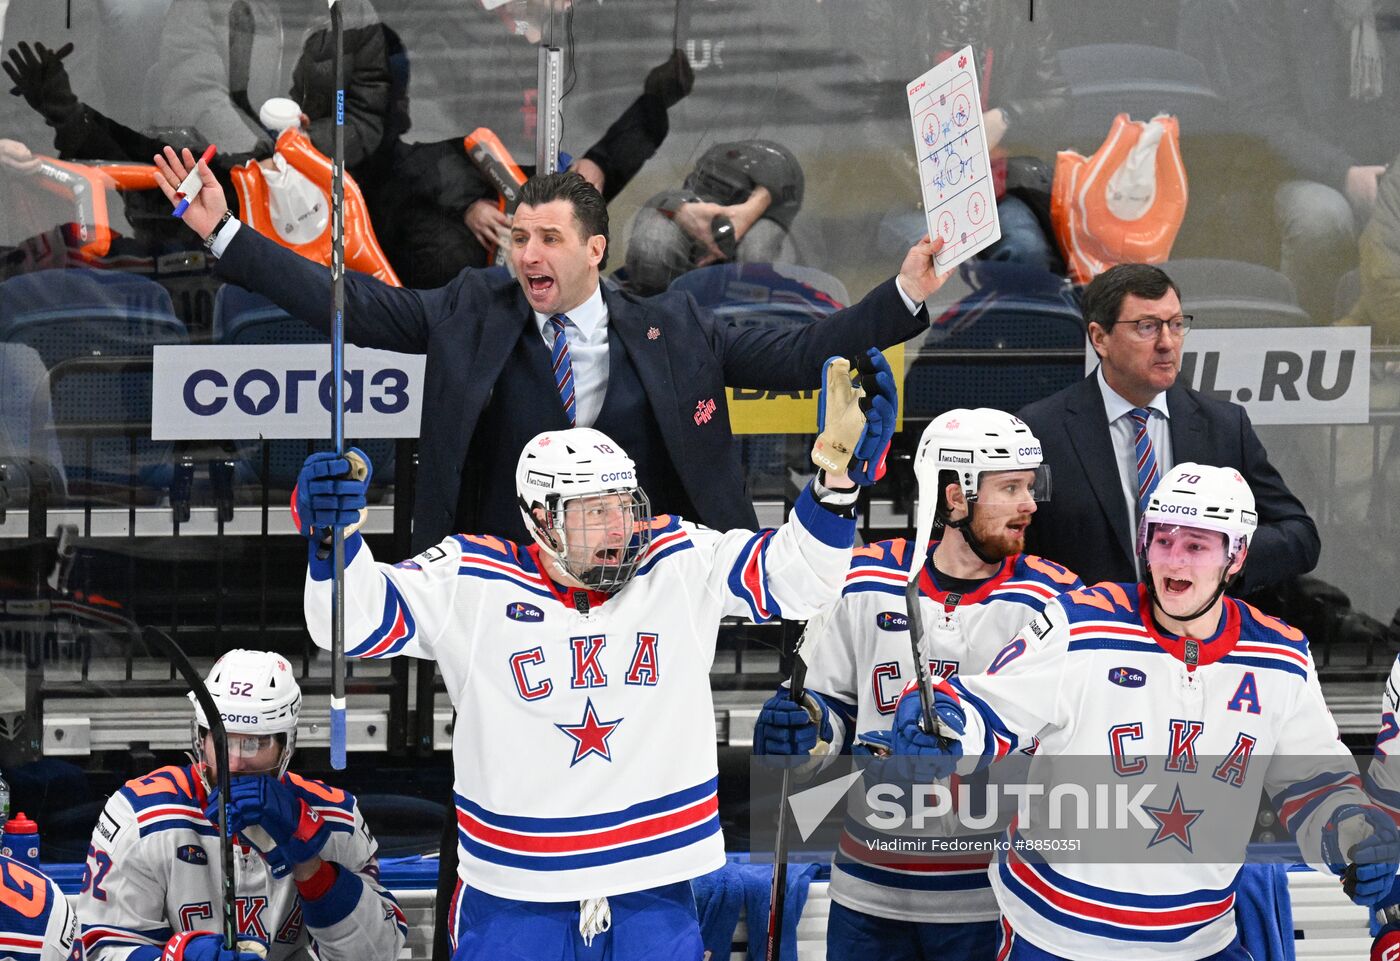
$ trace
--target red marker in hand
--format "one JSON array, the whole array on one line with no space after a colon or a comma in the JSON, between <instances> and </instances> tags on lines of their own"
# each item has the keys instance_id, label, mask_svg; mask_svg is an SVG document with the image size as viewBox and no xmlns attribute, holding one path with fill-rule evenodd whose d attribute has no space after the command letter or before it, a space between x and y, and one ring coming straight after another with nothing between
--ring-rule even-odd
<instances>
[{"instance_id":1,"label":"red marker in hand","mask_svg":"<svg viewBox=\"0 0 1400 961\"><path fill-rule=\"evenodd\" d=\"M211 143L206 148L195 165L176 189L177 203L171 216L181 217L188 207L190 202L189 198L198 193L202 186L202 181L198 173L198 167L201 163L207 165L216 153L216 146Z\"/></svg>"}]
</instances>

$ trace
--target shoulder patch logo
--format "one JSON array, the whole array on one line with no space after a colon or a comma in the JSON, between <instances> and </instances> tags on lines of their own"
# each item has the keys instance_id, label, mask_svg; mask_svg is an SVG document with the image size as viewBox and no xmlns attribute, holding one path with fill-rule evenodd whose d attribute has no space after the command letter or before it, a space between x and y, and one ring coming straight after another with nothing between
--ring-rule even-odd
<instances>
[{"instance_id":1,"label":"shoulder patch logo","mask_svg":"<svg viewBox=\"0 0 1400 961\"><path fill-rule=\"evenodd\" d=\"M902 631L908 629L908 617L904 614L886 611L876 614L876 625L879 629L887 631Z\"/></svg>"},{"instance_id":2,"label":"shoulder patch logo","mask_svg":"<svg viewBox=\"0 0 1400 961\"><path fill-rule=\"evenodd\" d=\"M1132 688L1139 688L1145 685L1146 677L1144 672L1134 668L1120 666L1109 670L1108 675L1109 681L1121 687Z\"/></svg>"},{"instance_id":3,"label":"shoulder patch logo","mask_svg":"<svg viewBox=\"0 0 1400 961\"><path fill-rule=\"evenodd\" d=\"M110 815L104 810L99 817L96 825L96 829L103 838L110 843L114 842L115 838L121 828Z\"/></svg>"},{"instance_id":4,"label":"shoulder patch logo","mask_svg":"<svg viewBox=\"0 0 1400 961\"><path fill-rule=\"evenodd\" d=\"M1028 624L1029 631L1038 639L1043 639L1049 633L1051 626L1048 618L1043 612L1035 616Z\"/></svg>"},{"instance_id":5,"label":"shoulder patch logo","mask_svg":"<svg viewBox=\"0 0 1400 961\"><path fill-rule=\"evenodd\" d=\"M179 846L176 851L176 856L178 860L194 865L205 865L209 864L207 852L199 845L188 844Z\"/></svg>"},{"instance_id":6,"label":"shoulder patch logo","mask_svg":"<svg viewBox=\"0 0 1400 961\"><path fill-rule=\"evenodd\" d=\"M539 623L545 618L542 609L532 604L521 602L514 602L506 605L506 616L512 620L530 623Z\"/></svg>"}]
</instances>

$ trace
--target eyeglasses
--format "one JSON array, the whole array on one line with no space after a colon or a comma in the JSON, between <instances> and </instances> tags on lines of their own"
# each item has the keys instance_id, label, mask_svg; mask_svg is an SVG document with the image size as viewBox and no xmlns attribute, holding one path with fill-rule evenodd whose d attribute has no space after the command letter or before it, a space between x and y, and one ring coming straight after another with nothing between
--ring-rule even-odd
<instances>
[{"instance_id":1,"label":"eyeglasses","mask_svg":"<svg viewBox=\"0 0 1400 961\"><path fill-rule=\"evenodd\" d=\"M1190 329L1194 319L1193 315L1183 314L1170 319L1146 318L1138 320L1118 320L1111 322L1110 326L1118 324L1130 324L1138 339L1142 341L1152 341L1157 339L1161 330L1165 328L1172 337L1179 338L1184 336Z\"/></svg>"}]
</instances>

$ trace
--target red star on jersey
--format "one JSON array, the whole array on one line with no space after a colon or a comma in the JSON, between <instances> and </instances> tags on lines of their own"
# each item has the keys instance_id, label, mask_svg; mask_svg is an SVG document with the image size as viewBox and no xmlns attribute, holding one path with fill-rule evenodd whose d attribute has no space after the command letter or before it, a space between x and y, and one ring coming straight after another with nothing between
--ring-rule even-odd
<instances>
[{"instance_id":1,"label":"red star on jersey","mask_svg":"<svg viewBox=\"0 0 1400 961\"><path fill-rule=\"evenodd\" d=\"M575 740L574 754L570 766L572 767L591 754L595 754L610 762L611 758L608 739L622 722L621 718L611 721L600 721L589 697L587 702L583 718L578 724L555 724L556 727Z\"/></svg>"},{"instance_id":2,"label":"red star on jersey","mask_svg":"<svg viewBox=\"0 0 1400 961\"><path fill-rule=\"evenodd\" d=\"M1147 844L1149 848L1168 839L1176 840L1184 846L1188 852L1192 851L1192 844L1190 836L1190 827L1203 813L1203 809L1185 809L1179 785L1175 789L1170 806L1165 808L1142 807L1144 811L1150 815L1159 825L1154 838Z\"/></svg>"}]
</instances>

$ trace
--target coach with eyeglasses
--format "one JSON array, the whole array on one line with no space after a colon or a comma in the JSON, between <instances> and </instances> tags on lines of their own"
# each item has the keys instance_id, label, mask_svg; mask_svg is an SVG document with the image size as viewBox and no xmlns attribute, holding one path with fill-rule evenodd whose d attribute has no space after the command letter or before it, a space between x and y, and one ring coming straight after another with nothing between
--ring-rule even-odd
<instances>
[{"instance_id":1,"label":"coach with eyeglasses","mask_svg":"<svg viewBox=\"0 0 1400 961\"><path fill-rule=\"evenodd\" d=\"M1165 272L1149 264L1120 264L1097 276L1082 293L1082 307L1090 342L1100 359L1099 366L1081 381L1022 409L1018 415L1041 441L1053 486L1052 501L1042 505L1027 535L1026 550L1052 559L1078 572L1085 583L1141 580L1135 543L1139 518L1153 487L1174 464L1190 462L1232 467L1241 473L1254 492L1260 521L1244 571L1230 593L1243 595L1311 571L1319 558L1320 539L1313 521L1273 467L1242 406L1203 394L1178 381L1182 348L1193 319L1182 311L1179 289Z\"/></svg>"}]
</instances>

